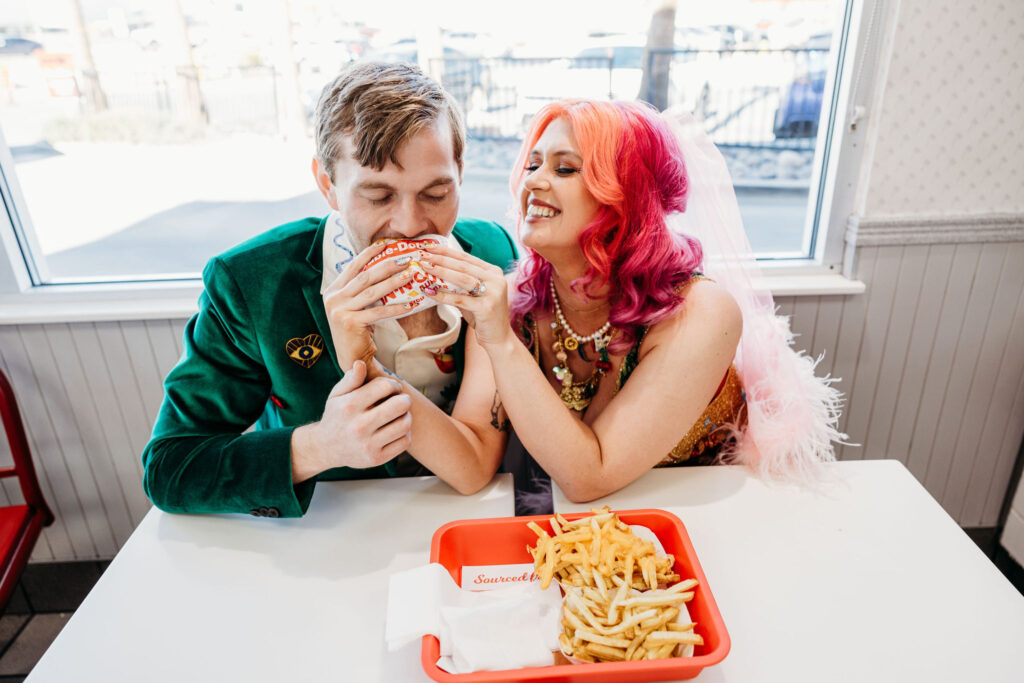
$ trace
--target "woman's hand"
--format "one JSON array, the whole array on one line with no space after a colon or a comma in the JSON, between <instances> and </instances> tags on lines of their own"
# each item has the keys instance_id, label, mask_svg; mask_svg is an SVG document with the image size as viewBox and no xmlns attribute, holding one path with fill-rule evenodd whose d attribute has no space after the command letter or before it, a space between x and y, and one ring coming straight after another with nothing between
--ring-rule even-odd
<instances>
[{"instance_id":1,"label":"woman's hand","mask_svg":"<svg viewBox=\"0 0 1024 683\"><path fill-rule=\"evenodd\" d=\"M479 343L485 347L503 344L513 335L508 316L507 281L501 269L469 254L439 245L429 245L423 248L429 253L421 262L426 270L449 284L467 290L469 294L456 294L439 290L432 294L424 292L437 302L451 304L460 309L467 321L474 329Z\"/></svg>"},{"instance_id":2,"label":"woman's hand","mask_svg":"<svg viewBox=\"0 0 1024 683\"><path fill-rule=\"evenodd\" d=\"M383 250L386 244L380 241L361 252L323 293L323 299L339 366L343 368L351 368L359 359L370 367L377 349L373 341L372 330L373 323L407 312L417 304L394 303L371 308L367 307L409 281L413 273L407 269L408 263L390 259L383 261L364 272L361 271L369 261Z\"/></svg>"}]
</instances>

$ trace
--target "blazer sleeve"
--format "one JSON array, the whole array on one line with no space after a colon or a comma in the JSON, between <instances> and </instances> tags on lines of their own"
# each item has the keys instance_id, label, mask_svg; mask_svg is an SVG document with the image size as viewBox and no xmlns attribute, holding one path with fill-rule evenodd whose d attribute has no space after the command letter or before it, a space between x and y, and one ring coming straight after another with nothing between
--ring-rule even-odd
<instances>
[{"instance_id":1,"label":"blazer sleeve","mask_svg":"<svg viewBox=\"0 0 1024 683\"><path fill-rule=\"evenodd\" d=\"M219 258L210 261L203 273L205 289L199 300L199 311L185 326L183 356L164 381L165 394L150 440L143 453L143 484L146 494L157 507L168 512L201 513L247 513L263 516L300 517L307 509L314 487L313 480L292 485L290 442L294 426L245 432L262 414L270 393L270 382L244 298L226 264Z\"/></svg>"}]
</instances>

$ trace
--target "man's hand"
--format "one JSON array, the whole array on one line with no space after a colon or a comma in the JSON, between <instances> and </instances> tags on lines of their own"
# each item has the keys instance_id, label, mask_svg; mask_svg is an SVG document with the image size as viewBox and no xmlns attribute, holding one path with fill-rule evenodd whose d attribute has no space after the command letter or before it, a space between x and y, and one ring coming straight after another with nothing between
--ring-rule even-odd
<instances>
[{"instance_id":1,"label":"man's hand","mask_svg":"<svg viewBox=\"0 0 1024 683\"><path fill-rule=\"evenodd\" d=\"M361 361L356 361L352 368L332 390L327 400L322 419L318 422L296 428L291 439L293 483L297 483L331 468L344 466L356 468L370 468L385 463L407 449L411 443L412 418L410 412L412 398L402 392L402 384L394 379L382 377L366 381L366 365Z\"/></svg>"},{"instance_id":2,"label":"man's hand","mask_svg":"<svg viewBox=\"0 0 1024 683\"><path fill-rule=\"evenodd\" d=\"M408 262L402 263L394 259L383 261L362 273L364 266L385 248L385 242L378 242L360 253L324 292L323 299L339 367L352 367L356 361L371 362L376 352L372 334L372 323L408 312L414 305L397 303L369 308L365 308L408 282L413 273L407 269Z\"/></svg>"}]
</instances>

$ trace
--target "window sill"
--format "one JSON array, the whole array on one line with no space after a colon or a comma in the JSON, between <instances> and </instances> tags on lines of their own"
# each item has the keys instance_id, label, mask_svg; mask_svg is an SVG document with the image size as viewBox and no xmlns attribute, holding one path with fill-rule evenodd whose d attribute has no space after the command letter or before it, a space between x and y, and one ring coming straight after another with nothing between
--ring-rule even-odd
<instances>
[{"instance_id":1,"label":"window sill","mask_svg":"<svg viewBox=\"0 0 1024 683\"><path fill-rule=\"evenodd\" d=\"M196 313L198 296L202 290L201 281L197 279L171 282L79 285L58 285L33 288L23 293L0 296L0 325L164 319L185 319ZM772 273L762 277L754 286L769 289L775 297L827 295L855 295L865 291L865 284L833 273L821 274Z\"/></svg>"},{"instance_id":2,"label":"window sill","mask_svg":"<svg viewBox=\"0 0 1024 683\"><path fill-rule=\"evenodd\" d=\"M196 312L198 297L202 290L201 279L170 282L58 285L35 287L21 293L0 295L0 325L164 319L187 319Z\"/></svg>"},{"instance_id":3,"label":"window sill","mask_svg":"<svg viewBox=\"0 0 1024 683\"><path fill-rule=\"evenodd\" d=\"M755 289L770 291L775 298L788 297L831 295L855 295L864 293L866 289L865 284L858 280L852 280L840 274L831 272L803 274L788 272L786 273L767 273L753 283Z\"/></svg>"}]
</instances>

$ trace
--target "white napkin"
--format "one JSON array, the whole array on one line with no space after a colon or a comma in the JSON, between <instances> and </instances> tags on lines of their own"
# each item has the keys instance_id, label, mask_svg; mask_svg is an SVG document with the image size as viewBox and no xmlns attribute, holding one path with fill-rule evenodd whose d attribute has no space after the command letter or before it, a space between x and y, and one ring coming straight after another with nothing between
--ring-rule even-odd
<instances>
[{"instance_id":1,"label":"white napkin","mask_svg":"<svg viewBox=\"0 0 1024 683\"><path fill-rule=\"evenodd\" d=\"M435 635L440 641L439 667L451 673L466 673L483 670L500 670L552 664L552 652L558 650L557 636L561 628L561 596L555 586L542 591L537 583L520 584L486 591L472 591L459 588L443 566L435 563L390 576L387 618L385 635L389 651L393 651L424 635Z\"/></svg>"}]
</instances>

